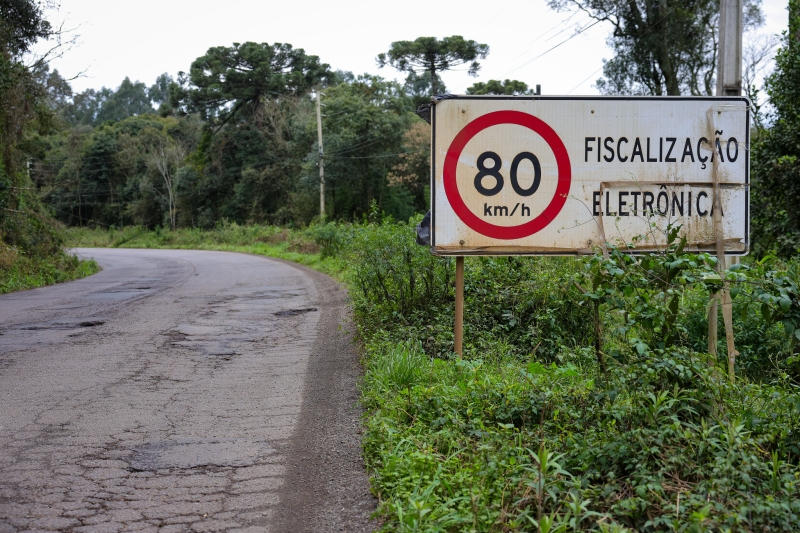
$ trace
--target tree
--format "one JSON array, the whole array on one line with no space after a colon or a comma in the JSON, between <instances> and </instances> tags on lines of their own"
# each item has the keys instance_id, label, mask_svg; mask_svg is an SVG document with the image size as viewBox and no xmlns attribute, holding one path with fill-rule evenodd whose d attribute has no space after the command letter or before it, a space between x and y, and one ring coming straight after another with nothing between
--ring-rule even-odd
<instances>
[{"instance_id":1,"label":"tree","mask_svg":"<svg viewBox=\"0 0 800 533\"><path fill-rule=\"evenodd\" d=\"M116 90L103 87L99 90L89 89L74 96L71 105L66 105L63 113L66 120L72 124L99 125L108 121L117 122L132 116L155 113L152 103L151 93L154 89L148 89L144 83L139 81L133 82L127 76Z\"/></svg>"},{"instance_id":2,"label":"tree","mask_svg":"<svg viewBox=\"0 0 800 533\"><path fill-rule=\"evenodd\" d=\"M68 81L64 79L56 69L51 71L49 65L45 63L40 65L32 71L40 85L45 89L47 97L47 103L50 108L55 111L62 110L71 104L71 100L73 96L72 89Z\"/></svg>"},{"instance_id":3,"label":"tree","mask_svg":"<svg viewBox=\"0 0 800 533\"><path fill-rule=\"evenodd\" d=\"M308 92L316 85L326 82L331 73L327 64L320 62L317 56L307 55L303 49L295 49L289 44L276 43L272 45L265 43L246 42L242 44L235 43L230 47L221 46L210 48L205 55L200 57L193 62L187 79L184 73L179 73L179 87L182 80L184 86L181 91L173 85L172 94L173 104L190 112L198 112L204 120L212 121L219 128L238 115L253 116L263 99L273 99L283 96L296 95Z\"/></svg>"},{"instance_id":4,"label":"tree","mask_svg":"<svg viewBox=\"0 0 800 533\"><path fill-rule=\"evenodd\" d=\"M302 172L301 165L308 155L316 136L316 113L312 100L304 95L270 99L264 99L251 121L226 130L215 137L216 146L221 146L220 157L215 157L209 171L219 176L229 177L235 185L227 201L229 206L226 211L231 219L247 222L261 222L284 223L298 220L298 212L295 200L299 188L298 177Z\"/></svg>"},{"instance_id":5,"label":"tree","mask_svg":"<svg viewBox=\"0 0 800 533\"><path fill-rule=\"evenodd\" d=\"M52 129L54 113L48 104L48 91L42 79L24 60L24 56L39 39L47 39L53 35L51 25L44 19L41 4L31 0L6 0L0 3L0 253L10 249L10 254L15 257L18 250L30 256L54 256L60 253L60 239L53 220L48 216L32 187L26 169L27 156L23 145L34 132L45 132ZM37 62L40 74L43 69L44 62Z\"/></svg>"},{"instance_id":6,"label":"tree","mask_svg":"<svg viewBox=\"0 0 800 533\"><path fill-rule=\"evenodd\" d=\"M715 91L715 73L717 58L717 29L719 14L719 0L606 0L547 0L550 7L560 10L574 8L584 11L594 20L612 23L613 30L607 41L616 55L603 66L605 78L598 80L597 87L605 94L679 95L683 93L712 95ZM752 27L763 22L758 0L746 0L745 27Z\"/></svg>"},{"instance_id":7,"label":"tree","mask_svg":"<svg viewBox=\"0 0 800 533\"><path fill-rule=\"evenodd\" d=\"M43 11L41 3L29 0L4 0L0 5L0 39L4 53L10 56L18 57L27 52L36 41L49 38L52 34L52 28L50 24L43 16Z\"/></svg>"},{"instance_id":8,"label":"tree","mask_svg":"<svg viewBox=\"0 0 800 533\"><path fill-rule=\"evenodd\" d=\"M767 117L771 127L760 132L753 144L752 173L753 178L752 215L754 250L759 256L773 251L786 258L800 252L800 213L797 208L800 203L800 0L789 0L789 31L783 34L783 45L776 55L774 72L767 78L766 89L774 111Z\"/></svg>"},{"instance_id":9,"label":"tree","mask_svg":"<svg viewBox=\"0 0 800 533\"><path fill-rule=\"evenodd\" d=\"M168 102L169 98L169 87L176 81L167 73L163 73L156 78L156 82L147 90L147 96L152 102L157 107L164 103Z\"/></svg>"},{"instance_id":10,"label":"tree","mask_svg":"<svg viewBox=\"0 0 800 533\"><path fill-rule=\"evenodd\" d=\"M398 156L397 162L391 169L387 177L389 186L394 187L401 186L407 189L414 197L414 207L419 211L423 212L428 210L430 206L429 198L430 174L430 161L431 127L422 120L416 119L403 135L402 154Z\"/></svg>"},{"instance_id":11,"label":"tree","mask_svg":"<svg viewBox=\"0 0 800 533\"><path fill-rule=\"evenodd\" d=\"M176 203L176 174L186 157L186 153L182 146L169 137L164 131L155 134L147 145L146 151L148 164L156 170L163 180L165 193L163 195L167 203L170 228L175 231L177 214Z\"/></svg>"},{"instance_id":12,"label":"tree","mask_svg":"<svg viewBox=\"0 0 800 533\"><path fill-rule=\"evenodd\" d=\"M755 84L757 78L764 73L774 55L775 49L780 42L776 35L760 35L753 36L744 43L742 83L744 94L750 99L754 125L758 129L763 129L763 123L761 111L763 105L759 100L760 90Z\"/></svg>"},{"instance_id":13,"label":"tree","mask_svg":"<svg viewBox=\"0 0 800 533\"><path fill-rule=\"evenodd\" d=\"M502 82L498 80L489 80L486 82L477 82L466 90L466 94L471 95L519 95L534 94L533 90L529 89L528 85L523 82L516 80L511 80L507 79Z\"/></svg>"},{"instance_id":14,"label":"tree","mask_svg":"<svg viewBox=\"0 0 800 533\"><path fill-rule=\"evenodd\" d=\"M412 71L407 76L404 85L404 89L407 95L413 100L415 108L430 102L430 97L433 93L433 83L430 72L426 71L419 74ZM447 89L441 77L437 74L435 78L436 92L441 93L446 93Z\"/></svg>"},{"instance_id":15,"label":"tree","mask_svg":"<svg viewBox=\"0 0 800 533\"><path fill-rule=\"evenodd\" d=\"M402 41L392 42L389 52L377 55L377 64L381 68L388 64L398 70L413 73L427 72L431 81L432 94L437 94L438 80L437 72L449 70L457 66L469 63L468 73L473 76L477 76L480 66L476 59L485 59L489 52L489 46L472 40L466 40L461 36L456 35L439 40L435 37L420 37L413 41Z\"/></svg>"},{"instance_id":16,"label":"tree","mask_svg":"<svg viewBox=\"0 0 800 533\"><path fill-rule=\"evenodd\" d=\"M73 126L80 125L93 125L101 107L107 99L113 95L113 90L104 87L99 90L88 89L73 96L71 104L66 106L63 111L63 115L66 121Z\"/></svg>"},{"instance_id":17,"label":"tree","mask_svg":"<svg viewBox=\"0 0 800 533\"><path fill-rule=\"evenodd\" d=\"M387 81L377 76L361 75L353 82L340 84L325 91L326 117L323 123L325 138L325 170L328 216L349 219L366 214L373 199L385 211L399 218L407 219L414 210L414 201L410 192L402 187L389 187L387 176L399 160L398 154L405 152L403 138L411 122L419 119L413 115L411 102L399 84ZM309 190L318 182L317 158L315 145L307 157L304 174ZM309 123L308 129L315 134L315 123Z\"/></svg>"},{"instance_id":18,"label":"tree","mask_svg":"<svg viewBox=\"0 0 800 533\"><path fill-rule=\"evenodd\" d=\"M102 103L95 118L95 123L100 124L107 121L117 121L125 119L132 116L137 116L143 114L151 114L155 112L151 102L146 85L141 81L132 82L127 76L117 89L106 99Z\"/></svg>"}]
</instances>

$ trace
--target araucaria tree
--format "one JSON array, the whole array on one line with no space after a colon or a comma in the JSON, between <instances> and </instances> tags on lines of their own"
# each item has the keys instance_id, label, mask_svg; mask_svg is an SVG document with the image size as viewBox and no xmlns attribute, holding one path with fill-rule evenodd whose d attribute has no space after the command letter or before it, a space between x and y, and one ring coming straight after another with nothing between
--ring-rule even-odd
<instances>
[{"instance_id":1,"label":"araucaria tree","mask_svg":"<svg viewBox=\"0 0 800 533\"><path fill-rule=\"evenodd\" d=\"M596 83L603 94L679 95L687 93L695 95L714 95L718 39L719 0L547 0L550 7L560 10L576 8L585 12L594 20L609 22L614 29L608 41L616 56L606 62L603 69L604 77ZM763 22L759 0L745 0L745 27L756 26Z\"/></svg>"},{"instance_id":2,"label":"araucaria tree","mask_svg":"<svg viewBox=\"0 0 800 533\"><path fill-rule=\"evenodd\" d=\"M432 94L437 94L438 82L438 72L449 70L460 65L469 64L468 73L473 76L477 76L480 66L477 59L485 59L489 52L489 46L472 40L467 40L460 36L456 35L439 40L435 37L420 37L413 41L401 41L393 42L389 51L378 55L377 60L378 66L382 67L388 64L399 70L411 73L428 72L430 77Z\"/></svg>"},{"instance_id":3,"label":"araucaria tree","mask_svg":"<svg viewBox=\"0 0 800 533\"><path fill-rule=\"evenodd\" d=\"M325 81L331 75L328 65L320 62L317 56L307 55L303 49L293 48L290 44L276 43L272 45L265 43L246 42L242 44L234 43L232 47L220 46L211 48L192 63L188 77L189 87L182 89L173 86L171 98L173 106L181 107L190 112L198 112L202 118L210 121L220 127L238 115L253 117L263 100L273 100L281 96L298 95L309 91L312 87ZM180 79L187 82L185 75L181 72Z\"/></svg>"},{"instance_id":4,"label":"araucaria tree","mask_svg":"<svg viewBox=\"0 0 800 533\"><path fill-rule=\"evenodd\" d=\"M518 80L511 80L507 79L503 81L491 79L486 82L478 82L474 84L466 90L466 94L471 95L521 95L534 94L533 90L529 88L527 84Z\"/></svg>"}]
</instances>

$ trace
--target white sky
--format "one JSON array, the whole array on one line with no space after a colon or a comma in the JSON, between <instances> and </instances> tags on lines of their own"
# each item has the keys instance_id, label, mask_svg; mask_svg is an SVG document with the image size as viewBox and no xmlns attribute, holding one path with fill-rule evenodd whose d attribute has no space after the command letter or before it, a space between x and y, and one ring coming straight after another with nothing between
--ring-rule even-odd
<instances>
[{"instance_id":1,"label":"white sky","mask_svg":"<svg viewBox=\"0 0 800 533\"><path fill-rule=\"evenodd\" d=\"M476 81L511 78L542 87L542 94L598 94L592 86L601 73L602 59L613 57L605 42L611 25L599 23L540 57L536 57L565 40L590 21L585 14L558 13L548 9L545 0L463 0L453 3L413 0L391 1L264 1L228 0L224 2L160 0L63 0L59 11L47 15L52 22L65 21L66 28L76 28L79 44L52 64L67 78L86 72L71 83L76 91L104 86L116 88L125 76L151 84L159 74L188 71L190 64L210 47L248 41L289 43L321 58L335 69L374 73L389 78L405 77L390 67L377 69L374 56L388 49L391 42L425 36L460 35L489 45L491 49L477 80L463 72L448 72L442 76L450 92L460 93ZM779 34L788 26L787 0L762 0L767 21L760 33Z\"/></svg>"}]
</instances>

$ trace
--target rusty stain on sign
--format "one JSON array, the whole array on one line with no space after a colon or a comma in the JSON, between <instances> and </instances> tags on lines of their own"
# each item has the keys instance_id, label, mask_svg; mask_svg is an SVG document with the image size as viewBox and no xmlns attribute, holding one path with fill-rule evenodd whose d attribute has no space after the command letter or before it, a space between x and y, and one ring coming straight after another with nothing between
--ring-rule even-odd
<instances>
[{"instance_id":1,"label":"rusty stain on sign","mask_svg":"<svg viewBox=\"0 0 800 533\"><path fill-rule=\"evenodd\" d=\"M437 102L432 112L432 251L440 255L587 254L607 242L620 246L636 242L637 250L656 250L664 245L667 225L679 225L691 251L715 251L715 219L726 254L746 254L749 246L749 102L746 98L664 97L488 97L462 96Z\"/></svg>"}]
</instances>

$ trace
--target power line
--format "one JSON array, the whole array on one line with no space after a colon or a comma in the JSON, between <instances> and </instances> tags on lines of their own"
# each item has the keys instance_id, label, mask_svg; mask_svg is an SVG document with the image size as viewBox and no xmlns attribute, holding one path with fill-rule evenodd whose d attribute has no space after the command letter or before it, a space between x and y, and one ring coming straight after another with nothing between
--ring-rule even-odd
<instances>
[{"instance_id":1,"label":"power line","mask_svg":"<svg viewBox=\"0 0 800 533\"><path fill-rule=\"evenodd\" d=\"M592 77L602 70L605 65L603 65L579 83L568 92L565 94L569 95L584 83Z\"/></svg>"},{"instance_id":2,"label":"power line","mask_svg":"<svg viewBox=\"0 0 800 533\"><path fill-rule=\"evenodd\" d=\"M669 10L666 14L653 24L649 26L642 34L637 37L640 38L647 34L651 29L659 24L666 18L675 10L677 5ZM584 83L589 79L598 73L606 65L602 65L601 67L596 70L567 93L565 94L570 94Z\"/></svg>"},{"instance_id":3,"label":"power line","mask_svg":"<svg viewBox=\"0 0 800 533\"><path fill-rule=\"evenodd\" d=\"M341 157L337 157L336 159L363 159L380 158L396 156L410 154L420 153L429 149L425 148L419 150L406 152L402 152L389 154L382 154L370 156Z\"/></svg>"},{"instance_id":4,"label":"power line","mask_svg":"<svg viewBox=\"0 0 800 533\"><path fill-rule=\"evenodd\" d=\"M554 30L557 29L568 22L580 12L576 11L547 30L538 35L538 36L523 46L529 46L535 43ZM504 67L517 59L526 55L535 49L533 48L529 48L510 60L504 63ZM581 21L577 21L576 23L568 26L546 40L549 40L558 35L571 28L573 28L581 23ZM460 89L471 82L468 81L456 87L456 89ZM505 75L499 77L502 79Z\"/></svg>"},{"instance_id":5,"label":"power line","mask_svg":"<svg viewBox=\"0 0 800 533\"><path fill-rule=\"evenodd\" d=\"M527 46L536 42L543 37L555 29L556 29L570 20L575 16L579 14L579 12L575 10L570 16L553 26L525 45ZM510 38L505 41L497 47L501 47L503 46L515 38L521 33L527 31L527 28L524 28L518 32Z\"/></svg>"},{"instance_id":6,"label":"power line","mask_svg":"<svg viewBox=\"0 0 800 533\"><path fill-rule=\"evenodd\" d=\"M602 20L596 20L595 22L584 27L574 34L550 48L544 52L538 55L530 60L515 68L503 75L503 77L508 75L514 72L536 60L540 58L576 37L597 24Z\"/></svg>"}]
</instances>

